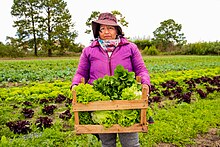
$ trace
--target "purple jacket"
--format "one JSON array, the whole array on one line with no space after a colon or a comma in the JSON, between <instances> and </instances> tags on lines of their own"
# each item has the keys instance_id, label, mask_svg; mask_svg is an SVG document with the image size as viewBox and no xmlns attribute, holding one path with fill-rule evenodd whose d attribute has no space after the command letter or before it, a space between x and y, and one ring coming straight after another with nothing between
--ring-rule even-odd
<instances>
[{"instance_id":1,"label":"purple jacket","mask_svg":"<svg viewBox=\"0 0 220 147\"><path fill-rule=\"evenodd\" d=\"M79 63L78 68L74 77L72 80L72 85L76 85L80 83L82 77L84 77L86 83L92 84L94 80L99 79L97 78L102 78L106 75L110 75L110 76L114 74L114 70L119 63L121 65L130 72L132 71L135 72L136 76L141 76L142 81L140 82L143 84L148 84L150 87L150 78L147 70L141 55L136 45L130 42L126 39L122 37L120 42L118 46L113 52L111 56L109 57L107 53L102 49L97 40L93 41L91 45L83 49L80 59Z\"/></svg>"}]
</instances>

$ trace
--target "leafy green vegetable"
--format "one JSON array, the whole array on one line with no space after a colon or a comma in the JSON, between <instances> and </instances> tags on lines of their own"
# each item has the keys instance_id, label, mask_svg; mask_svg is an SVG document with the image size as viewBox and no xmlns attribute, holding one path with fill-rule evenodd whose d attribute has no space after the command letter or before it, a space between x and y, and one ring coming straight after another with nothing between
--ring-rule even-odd
<instances>
[{"instance_id":1,"label":"leafy green vegetable","mask_svg":"<svg viewBox=\"0 0 220 147\"><path fill-rule=\"evenodd\" d=\"M79 84L78 86L74 87L74 90L76 90L77 96L77 102L80 103L86 104L89 102L95 101L116 100L133 100L140 99L142 94L140 90L141 88L141 84L137 83L135 79L135 74L134 72L130 72L122 66L118 65L114 71L114 76L107 76L107 75L94 81L92 86L88 84ZM83 124L98 124L102 125L107 128L112 126L114 124L118 124L125 127L130 126L137 122L138 122L139 116L138 118L139 111L137 110L116 110L112 111L102 110L104 111L84 112L80 112L80 123ZM91 116L89 116L90 114L91 112Z\"/></svg>"},{"instance_id":2,"label":"leafy green vegetable","mask_svg":"<svg viewBox=\"0 0 220 147\"><path fill-rule=\"evenodd\" d=\"M130 87L126 88L122 90L121 98L119 99L124 100L136 100L141 99L142 92L138 89L137 85L133 84L135 85L133 85Z\"/></svg>"},{"instance_id":3,"label":"leafy green vegetable","mask_svg":"<svg viewBox=\"0 0 220 147\"><path fill-rule=\"evenodd\" d=\"M107 76L107 74L104 78L100 78L94 81L93 83L94 89L100 92L104 95L109 96L111 100L120 100L121 98L122 90L126 88L130 87L134 84L138 85L137 81L135 79L135 73L133 72L127 72L129 71L122 66L123 65L118 65L114 71L114 76Z\"/></svg>"},{"instance_id":4,"label":"leafy green vegetable","mask_svg":"<svg viewBox=\"0 0 220 147\"><path fill-rule=\"evenodd\" d=\"M80 124L85 125L90 124L94 124L93 120L92 122L91 112L90 112L84 111L86 112L79 112L79 118L80 122L79 120Z\"/></svg>"},{"instance_id":5,"label":"leafy green vegetable","mask_svg":"<svg viewBox=\"0 0 220 147\"><path fill-rule=\"evenodd\" d=\"M105 96L98 91L96 91L94 90L92 85L88 84L79 84L79 85L74 87L73 90L75 90L77 95L77 102L80 103L86 104L93 101L97 101L101 100L102 101L106 100L110 100L109 96Z\"/></svg>"},{"instance_id":6,"label":"leafy green vegetable","mask_svg":"<svg viewBox=\"0 0 220 147\"><path fill-rule=\"evenodd\" d=\"M118 115L117 114L118 118L118 124L124 127L127 127L132 125L140 121L137 120L138 116L138 110L119 110L117 111Z\"/></svg>"},{"instance_id":7,"label":"leafy green vegetable","mask_svg":"<svg viewBox=\"0 0 220 147\"><path fill-rule=\"evenodd\" d=\"M113 111L95 111L91 113L93 122L97 124L103 125L104 127L108 128L112 126L113 124L117 124L117 118L116 114L117 115L116 111L112 110Z\"/></svg>"}]
</instances>

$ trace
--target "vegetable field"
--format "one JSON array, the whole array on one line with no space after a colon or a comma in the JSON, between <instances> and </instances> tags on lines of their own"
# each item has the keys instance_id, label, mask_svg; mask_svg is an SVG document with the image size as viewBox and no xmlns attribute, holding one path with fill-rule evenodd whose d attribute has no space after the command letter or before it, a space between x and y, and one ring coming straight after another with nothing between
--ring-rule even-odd
<instances>
[{"instance_id":1,"label":"vegetable field","mask_svg":"<svg viewBox=\"0 0 220 147\"><path fill-rule=\"evenodd\" d=\"M92 134L76 135L74 131L74 115L71 110L72 106L72 95L70 89L71 80L77 68L79 58L41 58L43 59L0 60L0 119L0 146L11 146L22 147L31 146L36 147L40 145L44 147L52 146L79 147L85 146L100 147L102 143ZM150 74L152 87L149 99L149 108L146 116L152 116L154 120L154 124L149 124L149 129L148 133L139 133L141 146L146 147L156 146L162 144L180 146L187 146L200 145L195 140L198 134L205 134L212 128L220 129L220 56L159 56L153 57L143 56L147 68ZM220 139L220 131L217 131L218 136ZM83 120L89 120L86 115Z\"/></svg>"}]
</instances>

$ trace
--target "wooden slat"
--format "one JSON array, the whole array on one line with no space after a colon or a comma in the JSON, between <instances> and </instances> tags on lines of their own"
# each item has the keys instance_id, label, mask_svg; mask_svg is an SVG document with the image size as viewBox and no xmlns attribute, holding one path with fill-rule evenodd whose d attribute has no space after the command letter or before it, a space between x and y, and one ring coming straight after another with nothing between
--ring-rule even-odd
<instances>
[{"instance_id":1,"label":"wooden slat","mask_svg":"<svg viewBox=\"0 0 220 147\"><path fill-rule=\"evenodd\" d=\"M79 125L79 120L78 111L74 111L74 113L75 125ZM72 92L73 96L72 105L77 101L76 96L76 92L74 89Z\"/></svg>"},{"instance_id":2,"label":"wooden slat","mask_svg":"<svg viewBox=\"0 0 220 147\"><path fill-rule=\"evenodd\" d=\"M74 111L74 117L75 125L79 125L79 116L78 111ZM74 90L72 90L73 100L72 101L72 105L77 102L77 98L76 91ZM81 78L81 83L85 83L85 78Z\"/></svg>"},{"instance_id":3,"label":"wooden slat","mask_svg":"<svg viewBox=\"0 0 220 147\"><path fill-rule=\"evenodd\" d=\"M104 126L100 125L75 125L75 128L76 134L85 134L102 133L119 133L117 132L123 133L140 132L147 132L148 130L148 129L147 125L144 126L140 124L135 124L129 127L121 127L120 125L116 124L114 125L113 126L109 128L105 128Z\"/></svg>"},{"instance_id":4,"label":"wooden slat","mask_svg":"<svg viewBox=\"0 0 220 147\"><path fill-rule=\"evenodd\" d=\"M81 83L85 84L85 78L81 78Z\"/></svg>"},{"instance_id":5,"label":"wooden slat","mask_svg":"<svg viewBox=\"0 0 220 147\"><path fill-rule=\"evenodd\" d=\"M146 99L143 99L139 100L123 100L105 101L99 101L91 102L87 104L84 104L73 102L72 107L74 112L77 111L89 111L106 110L115 110L132 109L146 109L148 104Z\"/></svg>"},{"instance_id":6,"label":"wooden slat","mask_svg":"<svg viewBox=\"0 0 220 147\"><path fill-rule=\"evenodd\" d=\"M146 125L146 109L143 109L142 107L141 112L141 118L140 122L142 125ZM147 90L148 89L144 88L142 90L142 100L145 100L147 102L146 106L148 106L148 99L147 94Z\"/></svg>"},{"instance_id":7,"label":"wooden slat","mask_svg":"<svg viewBox=\"0 0 220 147\"><path fill-rule=\"evenodd\" d=\"M140 76L136 76L136 80L140 85L141 83L141 77Z\"/></svg>"}]
</instances>

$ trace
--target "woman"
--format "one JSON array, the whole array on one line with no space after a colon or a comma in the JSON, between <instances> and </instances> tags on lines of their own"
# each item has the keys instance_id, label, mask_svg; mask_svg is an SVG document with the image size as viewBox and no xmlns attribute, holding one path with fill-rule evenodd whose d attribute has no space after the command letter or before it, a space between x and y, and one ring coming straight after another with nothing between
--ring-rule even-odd
<instances>
[{"instance_id":1,"label":"woman","mask_svg":"<svg viewBox=\"0 0 220 147\"><path fill-rule=\"evenodd\" d=\"M109 13L101 13L97 20L92 22L92 27L93 33L95 40L91 44L91 45L83 49L77 71L72 81L71 87L80 83L81 78L85 78L85 82L92 84L95 79L102 78L106 75L110 76L114 74L114 70L117 65L121 65L130 72L134 71L136 76L141 76L141 80L142 86L147 88L149 93L150 82L150 78L141 55L136 45L128 41L124 36L121 27L117 23L117 19L113 14ZM139 142L138 133L120 133L118 134L122 147L136 147L140 146ZM117 134L113 133L112 134L108 133L109 134L98 134L102 142L102 147L116 147L116 140Z\"/></svg>"}]
</instances>

